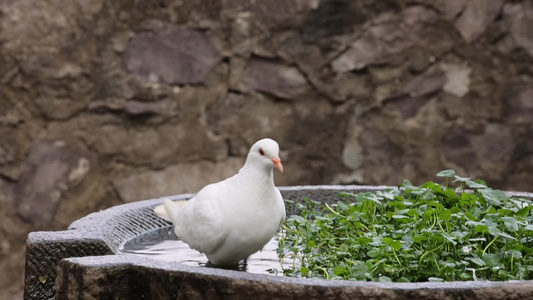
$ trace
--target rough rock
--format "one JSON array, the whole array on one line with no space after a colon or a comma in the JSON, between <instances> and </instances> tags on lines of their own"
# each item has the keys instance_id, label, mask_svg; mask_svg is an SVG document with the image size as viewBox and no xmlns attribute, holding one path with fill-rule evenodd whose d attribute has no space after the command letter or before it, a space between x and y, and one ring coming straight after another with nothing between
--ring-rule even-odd
<instances>
[{"instance_id":1,"label":"rough rock","mask_svg":"<svg viewBox=\"0 0 533 300\"><path fill-rule=\"evenodd\" d=\"M457 97L462 97L466 95L469 91L470 81L470 75L472 71L468 66L465 66L453 64L442 64L440 67L444 72L446 79L443 89L446 92Z\"/></svg>"},{"instance_id":2,"label":"rough rock","mask_svg":"<svg viewBox=\"0 0 533 300\"><path fill-rule=\"evenodd\" d=\"M462 12L466 5L468 1L469 0L444 0L443 3L443 8L442 10L446 19L451 20L455 18Z\"/></svg>"},{"instance_id":3,"label":"rough rock","mask_svg":"<svg viewBox=\"0 0 533 300\"><path fill-rule=\"evenodd\" d=\"M244 163L243 158L230 158L226 161L222 162L211 162L203 161L199 163L182 163L168 167L163 170L141 172L132 174L125 178L118 178L112 181L122 200L128 202L137 201L154 197L160 197L188 193L196 193L207 184L219 181L232 176L237 173Z\"/></svg>"},{"instance_id":4,"label":"rough rock","mask_svg":"<svg viewBox=\"0 0 533 300\"><path fill-rule=\"evenodd\" d=\"M0 174L8 178L15 180L19 179L25 168L22 162L27 153L31 143L30 128L27 126L15 124L15 127L8 124L9 125L0 127L0 136L3 136L0 140Z\"/></svg>"},{"instance_id":5,"label":"rough rock","mask_svg":"<svg viewBox=\"0 0 533 300\"><path fill-rule=\"evenodd\" d=\"M28 171L14 187L14 193L13 197L18 200L16 204L18 213L24 220L35 223L44 222L49 222L53 219L63 194L71 188L81 182L91 169L91 165L94 163L92 155L86 151L71 147L63 141L36 141L32 146L28 155Z\"/></svg>"},{"instance_id":6,"label":"rough rock","mask_svg":"<svg viewBox=\"0 0 533 300\"><path fill-rule=\"evenodd\" d=\"M345 141L345 143L342 154L342 157L344 165L351 169L355 170L361 167L364 161L363 149L358 140L359 133L353 131L348 137ZM356 130L353 127L352 130Z\"/></svg>"},{"instance_id":7,"label":"rough rock","mask_svg":"<svg viewBox=\"0 0 533 300\"><path fill-rule=\"evenodd\" d=\"M176 114L177 107L177 103L169 99L163 99L163 100L152 102L148 102L132 100L126 101L122 100L114 101L98 101L92 102L88 109L95 111L109 110L114 111L123 111L131 115L151 115L172 116Z\"/></svg>"},{"instance_id":8,"label":"rough rock","mask_svg":"<svg viewBox=\"0 0 533 300\"><path fill-rule=\"evenodd\" d=\"M127 70L138 74L142 76L147 80L154 82L160 82L180 84L189 84L200 83L204 81L209 73L220 60L221 56L205 34L185 27L168 25L164 28L150 32L142 32L137 34L131 41L124 55L124 63Z\"/></svg>"},{"instance_id":9,"label":"rough rock","mask_svg":"<svg viewBox=\"0 0 533 300\"><path fill-rule=\"evenodd\" d=\"M531 101L533 98L533 86L524 86L521 84L517 84L510 90L509 95L506 95L506 100L505 104L506 116L515 124L528 124L533 114L533 101Z\"/></svg>"},{"instance_id":10,"label":"rough rock","mask_svg":"<svg viewBox=\"0 0 533 300\"><path fill-rule=\"evenodd\" d=\"M462 282L448 285L444 283L401 283L344 282L305 279L309 282L304 283L297 279L284 277L274 277L270 278L242 272L238 275L229 275L224 269L200 269L193 271L189 268L180 268L176 265L164 266L164 263L146 259L136 259L137 264L131 264L125 256L96 256L95 257L71 258L63 260L58 267L58 288L54 299L63 300L83 297L85 299L121 298L196 299L233 299L242 298L262 300L273 299L312 299L329 300L345 298L350 299L359 299L363 298L405 300L413 299L428 300L450 300L459 298L467 298L475 300L494 300L498 299L517 300L528 296L533 291L528 281L519 281L504 283L476 282L474 287L470 282Z\"/></svg>"},{"instance_id":11,"label":"rough rock","mask_svg":"<svg viewBox=\"0 0 533 300\"><path fill-rule=\"evenodd\" d=\"M400 97L396 97L387 99L383 102L385 110L389 111L393 114L399 115L404 120L409 119L417 115L417 114L421 108L425 104L430 100L430 97L422 96L415 97L405 96Z\"/></svg>"},{"instance_id":12,"label":"rough rock","mask_svg":"<svg viewBox=\"0 0 533 300\"><path fill-rule=\"evenodd\" d=\"M146 126L137 128L126 127L121 124L107 124L93 128L84 126L92 124L82 124L84 132L83 136L86 140L90 144L102 154L113 155L120 155L122 160L135 165L148 164L159 168L168 164L182 160L194 160L205 159L218 161L227 158L227 148L223 140L209 133L199 121L191 121L176 124L168 123L151 127ZM197 135L191 135L190 132L197 132ZM166 147L157 147L162 144L166 144Z\"/></svg>"},{"instance_id":13,"label":"rough rock","mask_svg":"<svg viewBox=\"0 0 533 300\"><path fill-rule=\"evenodd\" d=\"M292 107L287 103L280 103L275 106L272 105L272 102L260 94L248 95L244 95L233 93L229 93L213 105L207 110L207 116L209 128L216 134L224 133L230 137L237 137L243 140L248 147L252 145L256 140L256 136L268 136L283 144L289 136L288 128L292 127ZM233 125L239 123L239 128ZM246 150L243 155L247 154L248 148Z\"/></svg>"},{"instance_id":14,"label":"rough rock","mask_svg":"<svg viewBox=\"0 0 533 300\"><path fill-rule=\"evenodd\" d=\"M443 141L442 150L445 158L454 164L458 170L471 170L469 174L476 174L481 173L486 174L485 178L492 180L502 180L501 175L508 164L512 156L514 147L510 129L497 124L488 124L481 133L469 132L459 127L454 128L444 137ZM479 163L481 161L485 162L483 164Z\"/></svg>"},{"instance_id":15,"label":"rough rock","mask_svg":"<svg viewBox=\"0 0 533 300\"><path fill-rule=\"evenodd\" d=\"M430 69L423 74L415 78L411 81L405 85L403 92L410 97L418 97L433 93L438 91L442 89L446 82L445 74L440 68L436 67Z\"/></svg>"},{"instance_id":16,"label":"rough rock","mask_svg":"<svg viewBox=\"0 0 533 300\"><path fill-rule=\"evenodd\" d=\"M302 94L308 90L308 87L305 79L297 68L287 66L280 62L273 61L257 58L250 60L243 73L241 83L248 88L271 94L277 97L288 99L292 99Z\"/></svg>"},{"instance_id":17,"label":"rough rock","mask_svg":"<svg viewBox=\"0 0 533 300\"><path fill-rule=\"evenodd\" d=\"M466 6L461 16L456 20L455 25L456 29L458 30L465 41L469 43L475 40L481 36L488 26L498 15L505 0L471 0L466 3Z\"/></svg>"},{"instance_id":18,"label":"rough rock","mask_svg":"<svg viewBox=\"0 0 533 300\"><path fill-rule=\"evenodd\" d=\"M258 1L236 0L222 0L222 9L228 11L234 10L241 11L248 11L253 13L256 18L271 26L278 26L287 22L290 22L297 15L315 8L319 6L319 0L290 0L284 1L270 0Z\"/></svg>"},{"instance_id":19,"label":"rough rock","mask_svg":"<svg viewBox=\"0 0 533 300\"><path fill-rule=\"evenodd\" d=\"M509 3L504 6L504 14L510 23L510 29L511 35L517 45L521 47L527 51L529 55L533 57L533 38L531 33L531 29L533 25L533 4L529 1L525 1L521 3Z\"/></svg>"},{"instance_id":20,"label":"rough rock","mask_svg":"<svg viewBox=\"0 0 533 300\"><path fill-rule=\"evenodd\" d=\"M353 70L359 70L371 64L381 64L388 60L393 56L401 54L405 51L424 42L420 41L431 32L428 25L436 21L437 16L433 11L420 6L414 6L404 10L399 14L384 13L372 21L372 26L366 26L361 36L354 42L350 46L348 50L332 62L332 68L338 72L345 72Z\"/></svg>"}]
</instances>

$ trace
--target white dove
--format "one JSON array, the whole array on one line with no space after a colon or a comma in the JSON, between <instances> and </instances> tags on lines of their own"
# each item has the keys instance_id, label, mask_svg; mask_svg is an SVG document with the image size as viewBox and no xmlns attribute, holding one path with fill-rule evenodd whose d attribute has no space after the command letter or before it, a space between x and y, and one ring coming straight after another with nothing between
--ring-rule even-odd
<instances>
[{"instance_id":1,"label":"white dove","mask_svg":"<svg viewBox=\"0 0 533 300\"><path fill-rule=\"evenodd\" d=\"M244 165L236 175L217 183L207 185L188 201L178 201L174 202L166 199L162 205L157 206L154 210L158 216L172 222L175 226L175 234L192 248L205 254L212 265L235 265L241 260L258 251L272 238L286 218L285 206L280 191L275 187L273 177L273 166L284 172L279 155L279 147L276 141L267 138L258 141L251 147Z\"/></svg>"}]
</instances>

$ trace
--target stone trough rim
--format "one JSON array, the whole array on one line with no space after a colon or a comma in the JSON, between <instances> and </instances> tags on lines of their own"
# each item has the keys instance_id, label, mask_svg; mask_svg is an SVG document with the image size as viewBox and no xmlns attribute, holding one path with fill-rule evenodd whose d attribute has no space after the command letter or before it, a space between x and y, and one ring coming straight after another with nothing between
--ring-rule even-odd
<instances>
[{"instance_id":1,"label":"stone trough rim","mask_svg":"<svg viewBox=\"0 0 533 300\"><path fill-rule=\"evenodd\" d=\"M109 263L120 265L127 264L142 266L170 271L198 273L203 275L245 279L255 281L271 281L303 285L317 285L333 287L366 287L371 286L381 288L386 288L407 290L429 288L433 289L438 288L444 289L451 288L455 290L469 288L467 289L489 287L495 287L502 284L515 283L522 283L533 284L533 280L486 281L459 281L437 282L382 282L360 281L340 280L313 278L301 278L252 273L234 270L202 267L195 267L183 265L173 262L165 262L154 259L142 257L138 262L132 263L125 263L128 257L134 256L138 259L135 255L127 254L121 254L116 251L114 257ZM397 186L378 185L380 186L358 185L303 185L301 186L290 186L278 187L282 192L293 190L333 190L344 191L349 190L378 191L391 188L397 189ZM132 204L150 201L154 201L154 207L162 203L164 199L179 200L189 199L196 194L181 194L168 197L163 197L155 199L139 201L120 205L109 208L112 209L128 206ZM533 193L523 192L505 191L505 193L514 197L519 197L533 199ZM98 257L89 257L89 261L85 261L84 264L96 266L93 263L100 265ZM126 256L124 261L115 257ZM120 246L124 245L129 240L124 240ZM71 259L79 262L80 257ZM84 220L84 218L77 220L80 221Z\"/></svg>"},{"instance_id":2,"label":"stone trough rim","mask_svg":"<svg viewBox=\"0 0 533 300\"><path fill-rule=\"evenodd\" d=\"M135 266L148 268L177 273L177 272L192 273L211 278L214 276L229 279L238 279L258 282L275 283L286 283L295 285L310 286L320 286L336 288L351 287L369 287L386 289L403 290L432 289L444 290L449 289L454 290L488 288L498 288L503 286L528 285L533 285L533 280L488 281L462 281L440 282L383 282L361 281L340 280L313 278L300 278L251 273L235 270L201 267L197 267L182 265L178 263L161 261L141 256L132 261L131 255L118 255L93 256L83 257L76 257L64 259L69 263L92 267L116 267Z\"/></svg>"},{"instance_id":3,"label":"stone trough rim","mask_svg":"<svg viewBox=\"0 0 533 300\"><path fill-rule=\"evenodd\" d=\"M508 290L516 290L533 292L533 280L493 281L417 282L404 283L394 282L376 282L306 278L300 278L250 273L241 271L188 266L173 262L166 262L146 257L117 253L123 244L135 237L150 231L171 224L165 221L157 220L161 226L155 225L147 230L134 233L119 242L113 241L113 236L109 236L114 230L106 230L106 226L112 223L119 224L115 218L127 215L134 216L140 213L151 214L155 217L152 208L162 203L164 199L179 200L188 200L195 194L182 194L172 196L121 204L101 211L92 213L72 223L66 231L50 232L34 232L29 234L27 246L29 250L32 244L47 243L50 239L57 243L66 242L83 242L98 243L107 247L109 251L97 251L86 256L76 257L81 255L68 255L57 259L61 270L61 265L70 264L92 268L105 267L122 267L135 266L169 272L192 273L210 280L214 278L225 279L238 279L244 281L259 282L263 284L285 284L302 286L331 288L335 290L345 288L388 290L404 291L405 292L422 289L428 289L453 292L464 290L473 290L501 288ZM301 197L299 192L306 193L338 194L338 192L345 191L357 193L361 192L378 191L390 188L396 189L399 187L382 185L378 186L346 185L310 185L300 186L278 187L285 197L292 194L292 198ZM509 195L533 200L533 193L504 191ZM27 256L25 299L33 299L28 291L28 277L32 276L28 271L28 251Z\"/></svg>"},{"instance_id":4,"label":"stone trough rim","mask_svg":"<svg viewBox=\"0 0 533 300\"><path fill-rule=\"evenodd\" d=\"M338 286L385 286L403 289L428 288L444 287L453 284L453 288L464 285L464 288L476 288L478 283L480 287L489 286L493 283L517 283L528 282L533 284L533 280L489 281L463 281L441 282L374 282L360 281L338 280L312 278L300 278L251 273L247 272L232 270L201 267L195 267L183 265L173 262L164 262L149 258L127 254L122 254L118 253L118 249L130 240L125 239L114 252L114 255L106 255L114 258L108 262L114 264L128 264L133 265L137 263L135 260L139 260L139 265L171 271L193 272L202 274L256 280L271 280L279 282L286 282L294 284ZM69 226L69 230L72 229L87 228L87 225L101 224L98 220L98 215L104 213L108 214L112 217L115 211L120 211L125 208L129 208L137 206L142 207L156 206L162 203L165 199L178 200L187 200L194 196L194 193L189 193L144 200L122 204L86 216L74 222ZM335 185L303 185L301 186L277 187L282 191L307 189L318 190L337 190L341 191L359 189L366 191L376 191L398 187L383 185L376 186L360 185L347 185L343 186ZM101 265L102 257L94 257L70 258L74 262L80 262L80 259L85 259L88 265ZM517 197L533 198L533 194L525 192L506 191L507 194ZM100 231L99 227L88 226L96 232ZM125 256L124 261L115 258ZM96 214L94 219L90 216Z\"/></svg>"}]
</instances>

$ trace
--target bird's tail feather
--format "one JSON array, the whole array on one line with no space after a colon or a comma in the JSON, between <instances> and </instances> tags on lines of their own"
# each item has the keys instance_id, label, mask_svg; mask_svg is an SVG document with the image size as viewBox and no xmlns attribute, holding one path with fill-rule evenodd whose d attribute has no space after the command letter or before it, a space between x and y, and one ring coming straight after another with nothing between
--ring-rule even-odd
<instances>
[{"instance_id":1,"label":"bird's tail feather","mask_svg":"<svg viewBox=\"0 0 533 300\"><path fill-rule=\"evenodd\" d=\"M177 211L177 209L186 203L186 201L172 201L168 199L165 199L163 203L163 204L156 206L154 209L155 214L161 218L167 221L172 222L172 216L176 215Z\"/></svg>"}]
</instances>

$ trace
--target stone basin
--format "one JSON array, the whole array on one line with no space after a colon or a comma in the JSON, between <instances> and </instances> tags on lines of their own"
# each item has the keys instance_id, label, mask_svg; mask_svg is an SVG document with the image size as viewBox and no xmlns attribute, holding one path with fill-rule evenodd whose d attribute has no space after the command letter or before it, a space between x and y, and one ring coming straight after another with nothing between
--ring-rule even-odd
<instances>
[{"instance_id":1,"label":"stone basin","mask_svg":"<svg viewBox=\"0 0 533 300\"><path fill-rule=\"evenodd\" d=\"M410 299L533 299L533 281L511 281L499 282L467 281L463 282L387 283L295 278L250 273L232 270L187 266L156 260L142 256L116 255L125 242L146 233L170 225L153 213L152 208L163 202L162 198L115 206L103 211L93 213L71 224L68 230L55 232L34 232L29 234L27 244L24 299L219 299ZM383 190L387 186L300 186L280 188L284 199L301 202L303 197L334 204L338 199L338 192L345 191L356 193ZM512 196L533 199L533 193L510 192ZM167 197L176 200L187 200L192 194Z\"/></svg>"}]
</instances>

